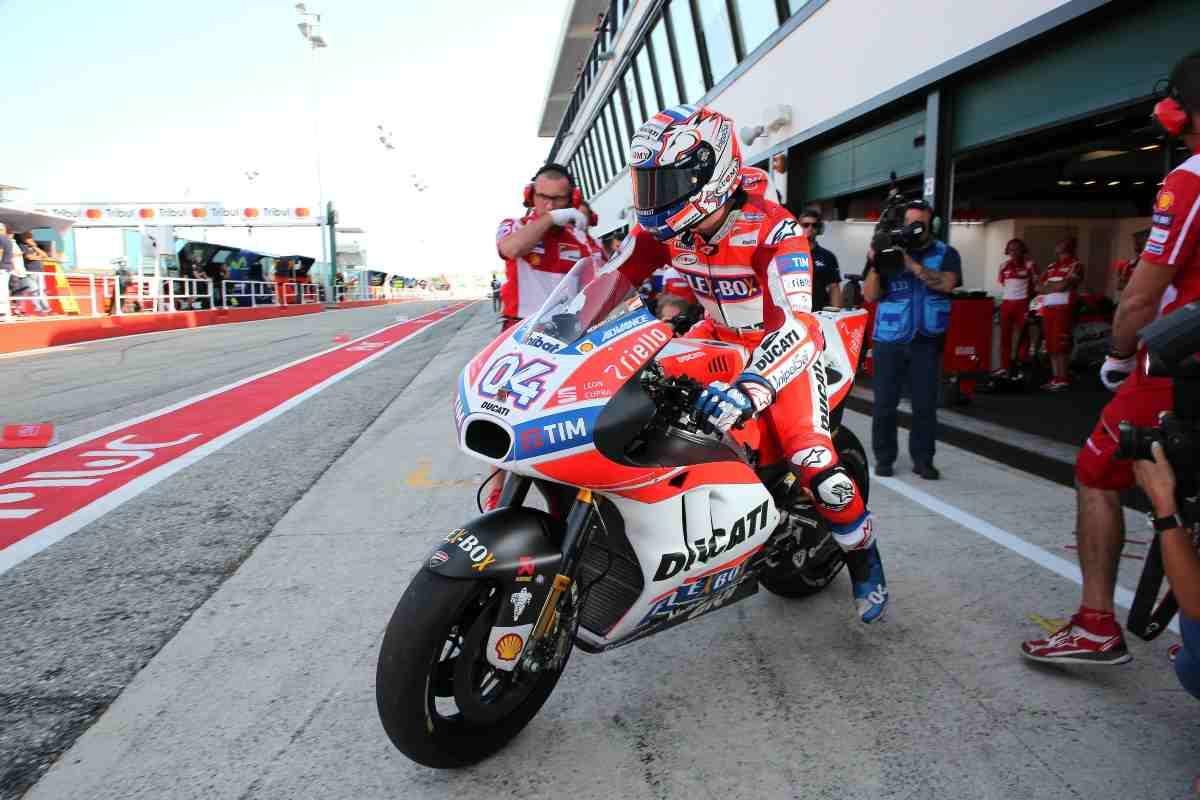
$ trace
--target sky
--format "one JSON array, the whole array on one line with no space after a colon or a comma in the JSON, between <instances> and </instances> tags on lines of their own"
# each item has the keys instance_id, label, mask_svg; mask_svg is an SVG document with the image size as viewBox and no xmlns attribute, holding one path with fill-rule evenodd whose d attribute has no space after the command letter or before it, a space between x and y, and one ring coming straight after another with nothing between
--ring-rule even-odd
<instances>
[{"instance_id":1,"label":"sky","mask_svg":"<svg viewBox=\"0 0 1200 800\"><path fill-rule=\"evenodd\" d=\"M317 155L314 107L320 108L320 166L325 198L340 208L340 225L364 227L370 262L391 271L414 275L500 269L493 238L500 219L521 214L520 190L547 155L552 141L536 135L567 0L420 2L412 0L313 0L307 10L321 13L321 33L330 45L314 57L298 29L294 0L262 2L157 0L0 0L5 45L0 50L0 73L6 76L0 140L0 183L26 187L29 202L223 201L230 205L317 205ZM258 230L252 236L267 252L320 252L315 232ZM385 149L376 138L378 124L391 133L394 150ZM223 241L234 234L209 230L209 241Z\"/></svg>"}]
</instances>

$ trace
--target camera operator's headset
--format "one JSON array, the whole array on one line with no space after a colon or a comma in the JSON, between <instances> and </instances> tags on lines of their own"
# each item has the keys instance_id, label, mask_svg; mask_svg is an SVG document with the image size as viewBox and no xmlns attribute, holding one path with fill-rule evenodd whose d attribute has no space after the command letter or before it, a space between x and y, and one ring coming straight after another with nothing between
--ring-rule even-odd
<instances>
[{"instance_id":1,"label":"camera operator's headset","mask_svg":"<svg viewBox=\"0 0 1200 800\"><path fill-rule=\"evenodd\" d=\"M923 198L919 198L907 202L905 206L905 210L918 210L930 212L931 219L927 233L926 240L927 242L941 233L942 221L940 217L936 216L936 212L933 205Z\"/></svg>"},{"instance_id":2,"label":"camera operator's headset","mask_svg":"<svg viewBox=\"0 0 1200 800\"><path fill-rule=\"evenodd\" d=\"M534 184L537 178L549 172L556 172L565 175L571 188L569 206L578 209L584 202L581 190L577 186L573 176L569 169L556 163L547 163L538 169L524 188L523 195L523 206L531 210L534 206ZM593 210L588 216L589 227L598 224L598 217Z\"/></svg>"}]
</instances>

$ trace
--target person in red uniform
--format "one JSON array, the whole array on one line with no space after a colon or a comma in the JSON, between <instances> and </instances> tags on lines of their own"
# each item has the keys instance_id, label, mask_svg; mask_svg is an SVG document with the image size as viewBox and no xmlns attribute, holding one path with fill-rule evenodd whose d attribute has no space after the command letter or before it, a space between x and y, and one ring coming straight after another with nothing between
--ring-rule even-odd
<instances>
[{"instance_id":1,"label":"person in red uniform","mask_svg":"<svg viewBox=\"0 0 1200 800\"><path fill-rule=\"evenodd\" d=\"M1123 421L1138 426L1156 426L1159 413L1173 408L1172 380L1146 375L1146 352L1139 346L1138 331L1160 315L1170 314L1188 303L1200 300L1200 153L1200 90L1200 54L1198 50L1177 64L1170 77L1184 116L1177 132L1194 155L1167 176L1154 202L1151 230L1138 264L1117 308L1112 330L1112 351L1101 367L1101 381L1117 393L1104 409L1100 419L1078 455L1076 471L1078 517L1075 526L1083 587L1081 607L1066 625L1048 638L1028 641L1021 646L1025 657L1040 661L1118 664L1131 660L1115 615L1113 598L1120 555L1125 536L1119 492L1134 485L1133 461L1117 460L1118 426Z\"/></svg>"},{"instance_id":2,"label":"person in red uniform","mask_svg":"<svg viewBox=\"0 0 1200 800\"><path fill-rule=\"evenodd\" d=\"M888 603L888 592L871 517L853 477L840 462L831 440L821 327L812 313L813 266L808 240L791 212L768 199L743 189L743 166L733 121L711 109L682 105L658 113L637 130L629 146L634 205L638 220L617 254L600 272L619 270L636 286L666 262L686 279L708 316L686 335L741 344L751 353L744 369L731 383L713 382L696 401L707 428L723 432L754 417L764 420L766 430L777 438L799 483L811 491L816 507L846 555L856 612L867 624L883 617Z\"/></svg>"},{"instance_id":3,"label":"person in red uniform","mask_svg":"<svg viewBox=\"0 0 1200 800\"><path fill-rule=\"evenodd\" d=\"M598 223L598 216L586 200L581 203L579 208L586 222L584 226L581 230L586 238L593 254L600 254L602 258L607 258L607 254L602 243L590 234L590 229Z\"/></svg>"},{"instance_id":4,"label":"person in red uniform","mask_svg":"<svg viewBox=\"0 0 1200 800\"><path fill-rule=\"evenodd\" d=\"M1075 237L1067 237L1056 245L1057 260L1048 266L1037 282L1037 292L1043 297L1041 310L1044 340L1051 364L1052 378L1041 388L1050 391L1062 391L1069 388L1068 369L1075 289L1083 279L1083 267L1076 257L1077 243Z\"/></svg>"},{"instance_id":5,"label":"person in red uniform","mask_svg":"<svg viewBox=\"0 0 1200 800\"><path fill-rule=\"evenodd\" d=\"M999 377L1011 373L1028 313L1029 302L1037 275L1035 264L1028 254L1028 250L1022 239L1014 238L1007 243L1005 250L1007 259L1001 266L998 278L1002 291L1000 314L1001 343L1000 350L1001 366L992 374Z\"/></svg>"},{"instance_id":6,"label":"person in red uniform","mask_svg":"<svg viewBox=\"0 0 1200 800\"><path fill-rule=\"evenodd\" d=\"M593 246L587 231L589 220L579 208L584 202L569 170L559 164L546 164L539 169L525 190L524 200L528 213L520 219L506 219L501 222L497 234L498 253L505 262L506 280L501 290L503 330L536 311L576 262L591 255Z\"/></svg>"}]
</instances>

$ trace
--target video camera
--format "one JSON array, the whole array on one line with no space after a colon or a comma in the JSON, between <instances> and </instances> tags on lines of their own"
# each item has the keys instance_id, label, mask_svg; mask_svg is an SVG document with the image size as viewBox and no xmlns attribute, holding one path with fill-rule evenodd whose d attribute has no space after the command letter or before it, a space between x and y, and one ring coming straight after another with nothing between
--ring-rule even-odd
<instances>
[{"instance_id":1,"label":"video camera","mask_svg":"<svg viewBox=\"0 0 1200 800\"><path fill-rule=\"evenodd\" d=\"M1148 375L1173 378L1173 412L1163 412L1156 427L1138 427L1123 421L1119 426L1117 458L1152 460L1151 444L1160 442L1176 476L1176 499L1184 523L1194 527L1200 519L1200 501L1197 497L1198 469L1196 446L1200 439L1200 303L1193 302L1143 328L1138 334L1148 350ZM1168 592L1161 600L1157 600L1164 576L1160 542L1157 535L1152 542L1130 611L1127 629L1148 642L1164 631L1179 607L1172 592Z\"/></svg>"},{"instance_id":2,"label":"video camera","mask_svg":"<svg viewBox=\"0 0 1200 800\"><path fill-rule=\"evenodd\" d=\"M917 202L906 198L900 192L894 171L890 176L891 183L879 221L875 227L870 246L874 251L874 266L885 279L904 271L904 251L917 249L928 241L927 224L920 220L905 224L905 212Z\"/></svg>"}]
</instances>

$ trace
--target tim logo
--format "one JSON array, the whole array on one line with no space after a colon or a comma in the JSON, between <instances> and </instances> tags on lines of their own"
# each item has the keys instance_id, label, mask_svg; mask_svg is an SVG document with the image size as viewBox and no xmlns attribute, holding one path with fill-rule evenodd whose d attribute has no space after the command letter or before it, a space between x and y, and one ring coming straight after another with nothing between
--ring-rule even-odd
<instances>
[{"instance_id":1,"label":"tim logo","mask_svg":"<svg viewBox=\"0 0 1200 800\"><path fill-rule=\"evenodd\" d=\"M773 260L781 275L786 274L799 272L806 273L810 272L810 260L808 255L801 253L796 253L778 256Z\"/></svg>"}]
</instances>

